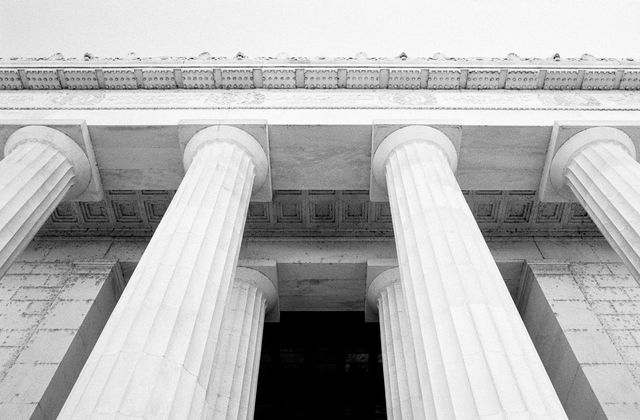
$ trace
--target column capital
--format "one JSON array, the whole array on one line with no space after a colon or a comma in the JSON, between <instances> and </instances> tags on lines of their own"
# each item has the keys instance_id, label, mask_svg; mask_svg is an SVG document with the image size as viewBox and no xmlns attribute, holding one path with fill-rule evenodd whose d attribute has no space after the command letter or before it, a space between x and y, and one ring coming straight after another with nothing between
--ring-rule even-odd
<instances>
[{"instance_id":1,"label":"column capital","mask_svg":"<svg viewBox=\"0 0 640 420\"><path fill-rule=\"evenodd\" d=\"M575 134L566 141L556 152L551 162L549 176L551 183L556 190L567 199L573 199L573 195L566 185L567 181L565 175L565 171L567 167L575 157L583 150L596 144L611 143L620 145L628 152L631 157L636 158L636 150L632 140L626 133L619 129L611 127L592 127Z\"/></svg>"},{"instance_id":2,"label":"column capital","mask_svg":"<svg viewBox=\"0 0 640 420\"><path fill-rule=\"evenodd\" d=\"M634 131L638 124L620 122L620 123L593 122L592 124L581 122L562 121L554 124L547 151L546 159L539 187L539 199L544 202L577 202L576 198L567 185L566 172L568 166L579 154L589 148L599 144L617 144L634 159L636 159L636 148L632 139L622 128L626 129L630 128Z\"/></svg>"},{"instance_id":3,"label":"column capital","mask_svg":"<svg viewBox=\"0 0 640 420\"><path fill-rule=\"evenodd\" d=\"M228 125L213 125L196 132L189 140L184 150L183 161L185 172L189 167L193 159L200 150L207 145L218 142L229 143L236 145L242 149L250 156L255 168L255 179L253 185L253 191L254 193L260 190L267 180L269 172L269 166L268 157L265 151L256 138L242 129Z\"/></svg>"},{"instance_id":4,"label":"column capital","mask_svg":"<svg viewBox=\"0 0 640 420\"><path fill-rule=\"evenodd\" d=\"M458 158L456 148L451 138L438 129L425 125L411 125L397 129L385 137L374 152L372 160L372 169L373 178L380 188L386 191L386 163L392 152L407 144L419 142L423 142L433 144L439 147L445 155L451 168L455 173Z\"/></svg>"},{"instance_id":5,"label":"column capital","mask_svg":"<svg viewBox=\"0 0 640 420\"><path fill-rule=\"evenodd\" d=\"M244 283L254 287L262 293L266 300L266 311L267 313L275 307L278 300L278 293L274 284L266 275L255 269L244 267L237 267L236 271L235 280L236 283Z\"/></svg>"},{"instance_id":6,"label":"column capital","mask_svg":"<svg viewBox=\"0 0 640 420\"><path fill-rule=\"evenodd\" d=\"M378 301L383 291L388 287L400 282L400 276L399 267L388 269L377 275L368 287L366 295L367 303L370 309L377 313L378 311Z\"/></svg>"},{"instance_id":7,"label":"column capital","mask_svg":"<svg viewBox=\"0 0 640 420\"><path fill-rule=\"evenodd\" d=\"M29 143L37 143L44 144L54 149L63 155L68 161L72 167L75 178L74 182L66 196L65 199L69 200L78 199L88 189L92 179L92 165L87 155L78 144L67 135L56 129L47 126L39 125L30 125L20 128L12 133L5 144L4 155L7 156L16 149L22 145Z\"/></svg>"}]
</instances>

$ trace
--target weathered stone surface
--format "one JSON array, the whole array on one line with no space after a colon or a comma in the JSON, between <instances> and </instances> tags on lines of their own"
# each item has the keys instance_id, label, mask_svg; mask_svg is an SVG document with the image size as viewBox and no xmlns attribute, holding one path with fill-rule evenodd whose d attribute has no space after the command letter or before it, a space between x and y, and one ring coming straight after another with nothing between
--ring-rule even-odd
<instances>
[{"instance_id":1,"label":"weathered stone surface","mask_svg":"<svg viewBox=\"0 0 640 420\"><path fill-rule=\"evenodd\" d=\"M13 419L55 419L110 314L122 288L122 280L118 265L113 262L83 263L81 267L72 263L58 263L30 262L10 267L8 273L0 279L0 287L6 291L13 290L13 295L8 293L0 296L0 418Z\"/></svg>"},{"instance_id":2,"label":"weathered stone surface","mask_svg":"<svg viewBox=\"0 0 640 420\"><path fill-rule=\"evenodd\" d=\"M541 263L530 263L525 280L525 292L521 305L524 321L569 417L573 419L593 418L598 419L625 419L634 418L640 408L640 285L630 276L623 263L563 263L564 271L550 270L550 264Z\"/></svg>"}]
</instances>

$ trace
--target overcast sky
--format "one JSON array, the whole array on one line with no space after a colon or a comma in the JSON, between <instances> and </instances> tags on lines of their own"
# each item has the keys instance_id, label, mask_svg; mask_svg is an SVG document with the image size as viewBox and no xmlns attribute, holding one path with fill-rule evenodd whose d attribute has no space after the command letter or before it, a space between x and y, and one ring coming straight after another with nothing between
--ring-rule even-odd
<instances>
[{"instance_id":1,"label":"overcast sky","mask_svg":"<svg viewBox=\"0 0 640 420\"><path fill-rule=\"evenodd\" d=\"M231 56L240 51L250 56L273 56L283 51L293 56L352 56L362 50L370 56L394 57L404 50L411 56L430 56L436 51L451 56L483 56L502 57L510 52L529 57L548 57L557 52L566 57L577 57L586 52L601 57L640 59L640 0L385 0L248 0L244 1L182 0L0 0L0 57L23 56L48 56L59 51L67 57L80 56L87 51L99 56L123 56L132 51L141 56L194 56L206 50L215 56Z\"/></svg>"}]
</instances>

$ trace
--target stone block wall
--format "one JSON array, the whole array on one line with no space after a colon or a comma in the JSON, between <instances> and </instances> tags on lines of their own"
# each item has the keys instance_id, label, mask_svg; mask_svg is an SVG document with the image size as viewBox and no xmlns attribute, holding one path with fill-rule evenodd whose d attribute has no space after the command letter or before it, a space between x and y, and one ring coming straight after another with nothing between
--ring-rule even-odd
<instances>
[{"instance_id":1,"label":"stone block wall","mask_svg":"<svg viewBox=\"0 0 640 420\"><path fill-rule=\"evenodd\" d=\"M563 263L541 262L528 264L520 307L521 314L550 377L570 419L582 420L597 419L640 419L640 286L621 263Z\"/></svg>"},{"instance_id":2,"label":"stone block wall","mask_svg":"<svg viewBox=\"0 0 640 420\"><path fill-rule=\"evenodd\" d=\"M81 262L16 262L0 281L0 419L54 419L58 414L112 310L124 286L119 264L105 261Z\"/></svg>"}]
</instances>

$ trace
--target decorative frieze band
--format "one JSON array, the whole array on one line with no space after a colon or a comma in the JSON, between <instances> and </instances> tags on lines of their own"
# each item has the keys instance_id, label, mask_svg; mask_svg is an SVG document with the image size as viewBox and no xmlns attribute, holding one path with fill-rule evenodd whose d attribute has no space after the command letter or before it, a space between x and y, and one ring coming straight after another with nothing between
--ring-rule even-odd
<instances>
[{"instance_id":1,"label":"decorative frieze band","mask_svg":"<svg viewBox=\"0 0 640 420\"><path fill-rule=\"evenodd\" d=\"M157 67L115 66L76 68L59 67L54 64L42 67L24 66L0 66L0 90L12 90L29 89L33 90L150 89L252 89L256 88L283 89L303 88L308 89L457 89L483 90L494 89L519 90L640 90L640 68L636 65L629 68L596 68L512 67L498 66L494 68L466 66L437 67L421 66L330 67L322 66L283 67L263 66L210 67L206 66L181 66Z\"/></svg>"},{"instance_id":2,"label":"decorative frieze band","mask_svg":"<svg viewBox=\"0 0 640 420\"><path fill-rule=\"evenodd\" d=\"M245 229L245 236L254 237L293 236L393 236L389 204L369 201L369 191L299 190L275 190L272 202L250 204ZM599 232L583 208L578 203L540 203L535 191L463 191L478 224L486 236L517 235L526 236L539 235L562 236L600 236ZM98 202L63 203L54 212L40 232L40 236L150 236L158 225L173 196L174 191L135 191L114 190L105 192L105 200Z\"/></svg>"}]
</instances>

